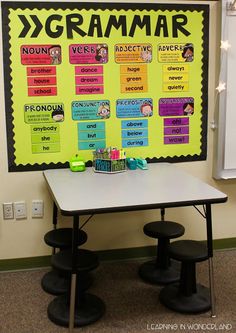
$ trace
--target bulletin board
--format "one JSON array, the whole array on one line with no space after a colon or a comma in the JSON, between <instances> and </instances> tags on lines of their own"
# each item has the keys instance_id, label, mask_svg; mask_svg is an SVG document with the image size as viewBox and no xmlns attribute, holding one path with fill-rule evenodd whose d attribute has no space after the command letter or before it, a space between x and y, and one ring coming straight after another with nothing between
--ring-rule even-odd
<instances>
[{"instance_id":1,"label":"bulletin board","mask_svg":"<svg viewBox=\"0 0 236 333\"><path fill-rule=\"evenodd\" d=\"M222 1L221 24L221 41L228 41L230 47L226 50L221 48L220 69L219 82L225 85L225 89L219 93L218 97L219 105L219 110L216 111L214 122L215 122L214 141L213 177L216 179L236 179L236 133L235 129L236 117L235 107L236 103L236 96L235 92L236 82L236 43L235 39L236 23L236 7L229 8L230 1L224 0Z\"/></svg>"},{"instance_id":2,"label":"bulletin board","mask_svg":"<svg viewBox=\"0 0 236 333\"><path fill-rule=\"evenodd\" d=\"M193 161L206 159L207 136L208 52L209 26L209 6L204 4L108 3L71 2L67 3L45 2L2 2L2 20L6 116L9 171L23 171L65 167L72 156L77 154L86 161L87 166L91 165L92 151L109 147L116 147L125 151L127 157L144 157L150 162L166 161L171 162Z\"/></svg>"}]
</instances>

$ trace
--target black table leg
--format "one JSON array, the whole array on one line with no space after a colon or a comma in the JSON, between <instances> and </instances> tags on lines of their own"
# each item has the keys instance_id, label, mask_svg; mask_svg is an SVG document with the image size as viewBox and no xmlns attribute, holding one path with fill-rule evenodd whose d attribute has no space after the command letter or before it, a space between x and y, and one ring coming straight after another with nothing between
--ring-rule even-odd
<instances>
[{"instance_id":1,"label":"black table leg","mask_svg":"<svg viewBox=\"0 0 236 333\"><path fill-rule=\"evenodd\" d=\"M70 301L70 306L69 325L69 332L72 333L73 331L74 325L75 305L76 284L77 272L76 268L77 262L77 249L78 239L79 221L79 217L80 216L76 215L73 218L73 230L72 249L72 265L71 282Z\"/></svg>"},{"instance_id":2,"label":"black table leg","mask_svg":"<svg viewBox=\"0 0 236 333\"><path fill-rule=\"evenodd\" d=\"M215 303L214 281L213 266L213 245L212 226L212 219L211 208L211 204L207 203L209 204L206 204L206 214L207 234L207 242L208 252L209 276L210 289L211 305L211 315L212 317L216 317Z\"/></svg>"},{"instance_id":3,"label":"black table leg","mask_svg":"<svg viewBox=\"0 0 236 333\"><path fill-rule=\"evenodd\" d=\"M57 207L54 201L53 208L53 229L56 230L57 228L58 211ZM52 252L52 254L55 254L56 253L55 248L56 247L53 247Z\"/></svg>"}]
</instances>

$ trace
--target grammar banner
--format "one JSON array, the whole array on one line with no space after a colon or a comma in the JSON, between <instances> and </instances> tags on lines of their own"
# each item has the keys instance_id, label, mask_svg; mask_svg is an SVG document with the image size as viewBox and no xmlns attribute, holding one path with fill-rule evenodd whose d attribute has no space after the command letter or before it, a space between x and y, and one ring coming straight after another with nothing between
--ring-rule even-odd
<instances>
[{"instance_id":1,"label":"grammar banner","mask_svg":"<svg viewBox=\"0 0 236 333\"><path fill-rule=\"evenodd\" d=\"M150 162L167 161L171 162L190 161L206 159L207 135L207 120L209 13L209 5L193 4L119 3L59 2L2 2L2 15L5 98L9 171L18 171L65 167L72 156L77 154L91 166L92 151L109 147L114 147L125 150L127 157L144 157Z\"/></svg>"}]
</instances>

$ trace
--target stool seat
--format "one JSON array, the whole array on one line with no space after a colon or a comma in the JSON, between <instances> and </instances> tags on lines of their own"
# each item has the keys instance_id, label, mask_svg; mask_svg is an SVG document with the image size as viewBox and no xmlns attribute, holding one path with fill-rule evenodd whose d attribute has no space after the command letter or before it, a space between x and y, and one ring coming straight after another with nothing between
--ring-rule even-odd
<instances>
[{"instance_id":1,"label":"stool seat","mask_svg":"<svg viewBox=\"0 0 236 333\"><path fill-rule=\"evenodd\" d=\"M159 296L161 303L170 309L182 313L199 313L208 311L211 307L210 297L210 293L208 288L200 284L196 284L196 263L208 259L208 254L206 245L202 242L193 240L182 240L173 242L169 246L169 253L170 257L181 262L181 269L180 280L179 282L168 285L162 289Z\"/></svg>"},{"instance_id":2,"label":"stool seat","mask_svg":"<svg viewBox=\"0 0 236 333\"><path fill-rule=\"evenodd\" d=\"M169 253L170 257L176 260L182 261L186 261L191 262L191 261L196 262L200 262L208 259L208 257L207 246L203 242L192 240L181 240L173 242L169 246Z\"/></svg>"},{"instance_id":3,"label":"stool seat","mask_svg":"<svg viewBox=\"0 0 236 333\"><path fill-rule=\"evenodd\" d=\"M76 267L78 272L89 271L90 271L98 267L99 263L97 255L93 252L88 250L82 249L78 249L77 252L77 262ZM72 268L72 250L70 249L66 249L68 250L63 250L59 252L52 256L51 263L54 268L65 272L71 272Z\"/></svg>"},{"instance_id":4,"label":"stool seat","mask_svg":"<svg viewBox=\"0 0 236 333\"><path fill-rule=\"evenodd\" d=\"M180 224L175 222L169 221L154 221L156 222L151 222L145 225L143 229L144 233L148 236L152 238L167 238L171 239L179 237L183 235L185 231L185 228Z\"/></svg>"},{"instance_id":5,"label":"stool seat","mask_svg":"<svg viewBox=\"0 0 236 333\"><path fill-rule=\"evenodd\" d=\"M56 248L64 249L68 248L72 246L72 235L73 231L72 228L58 228L60 229L55 229L50 231L45 234L44 239L45 243L50 246ZM79 230L78 235L78 246L84 244L87 240L87 234L83 230Z\"/></svg>"},{"instance_id":6,"label":"stool seat","mask_svg":"<svg viewBox=\"0 0 236 333\"><path fill-rule=\"evenodd\" d=\"M150 237L158 240L157 247L157 252L156 259L151 261L146 262L141 265L139 269L139 274L142 279L147 282L154 284L168 284L179 280L180 276L180 267L179 263L169 259L168 248L170 243L170 239L176 238L181 236L185 233L185 228L180 224L176 222L170 221L163 221L161 220L148 223L144 226L143 230L146 235Z\"/></svg>"}]
</instances>

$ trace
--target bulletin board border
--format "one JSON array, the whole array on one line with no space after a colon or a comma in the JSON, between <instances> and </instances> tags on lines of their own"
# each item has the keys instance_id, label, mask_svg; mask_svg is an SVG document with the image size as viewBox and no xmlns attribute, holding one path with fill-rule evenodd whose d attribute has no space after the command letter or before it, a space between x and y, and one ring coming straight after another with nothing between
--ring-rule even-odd
<instances>
[{"instance_id":1,"label":"bulletin board border","mask_svg":"<svg viewBox=\"0 0 236 333\"><path fill-rule=\"evenodd\" d=\"M8 172L36 171L50 169L68 168L70 162L60 163L24 164L15 165L15 160L13 116L14 111L12 106L10 53L9 16L9 9L85 9L104 10L104 8L110 10L116 9L117 10L125 9L138 10L145 10L149 11L153 9L164 10L203 11L203 31L202 48L203 52L202 69L202 84L201 97L202 99L201 110L206 110L201 113L201 150L200 154L189 155L185 156L162 157L146 158L148 163L167 162L172 163L197 161L206 160L207 154L208 102L208 76L209 32L209 4L181 4L139 3L113 2L109 3L101 2L97 3L91 2L63 2L59 3L55 2L17 2L1 1L2 15L2 22L4 74L5 113L6 117L7 145L8 159ZM86 167L92 166L92 161L86 161Z\"/></svg>"}]
</instances>

